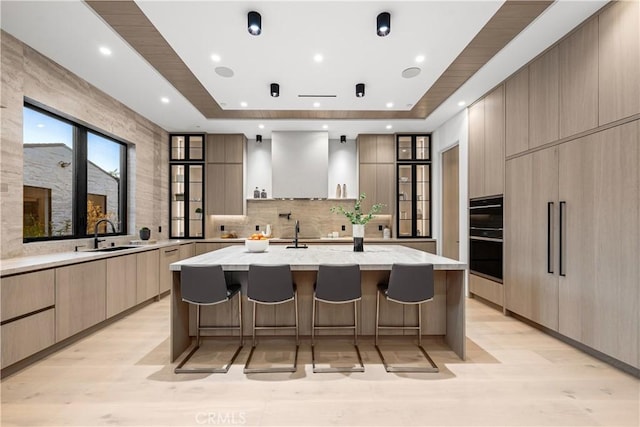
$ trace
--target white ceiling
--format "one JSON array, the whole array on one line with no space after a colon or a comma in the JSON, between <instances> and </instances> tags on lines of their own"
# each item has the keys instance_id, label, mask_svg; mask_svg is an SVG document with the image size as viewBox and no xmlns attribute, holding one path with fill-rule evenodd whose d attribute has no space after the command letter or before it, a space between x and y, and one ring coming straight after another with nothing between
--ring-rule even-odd
<instances>
[{"instance_id":1,"label":"white ceiling","mask_svg":"<svg viewBox=\"0 0 640 427\"><path fill-rule=\"evenodd\" d=\"M247 109L269 109L312 110L314 101L320 102L319 110L387 110L386 102L394 102L392 109L409 110L499 8L503 1L410 1L406 2L338 1L137 1L138 5L194 74L224 109L242 109L240 102L247 102ZM325 124L332 139L344 134L351 139L359 133L432 131L462 109L458 101L471 103L600 8L606 1L557 1L498 54L425 120L207 120L170 84L86 5L79 1L26 1L4 0L0 3L1 25L3 29L169 131L241 132L252 138L258 133L268 138L273 130L322 130ZM246 17L249 10L257 10L262 14L263 33L256 38L246 31ZM375 18L380 11L391 12L391 34L383 39L375 34ZM401 77L402 70L413 65L423 69L417 78L407 79ZM227 66L235 72L232 78L222 78L214 72L216 66ZM270 82L280 83L281 97L269 97ZM366 97L354 97L357 82L366 82ZM298 94L335 94L336 98L299 98ZM111 48L112 56L104 57L98 50L102 45ZM320 64L312 60L317 52L325 58ZM425 61L419 64L415 62L416 55L425 55ZM210 57L214 53L222 58L217 64ZM170 98L167 105L160 101L161 97Z\"/></svg>"}]
</instances>

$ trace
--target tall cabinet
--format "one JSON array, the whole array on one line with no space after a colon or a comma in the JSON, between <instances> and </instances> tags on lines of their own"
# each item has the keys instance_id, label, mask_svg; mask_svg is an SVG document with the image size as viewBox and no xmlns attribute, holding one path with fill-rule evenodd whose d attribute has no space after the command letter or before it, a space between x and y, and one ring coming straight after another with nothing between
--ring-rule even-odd
<instances>
[{"instance_id":1,"label":"tall cabinet","mask_svg":"<svg viewBox=\"0 0 640 427\"><path fill-rule=\"evenodd\" d=\"M362 210L368 212L374 203L383 203L382 214L392 214L395 206L395 188L394 184L395 166L395 139L393 134L363 134L358 136L357 141L359 153L359 191L366 194L366 198L362 204Z\"/></svg>"},{"instance_id":2,"label":"tall cabinet","mask_svg":"<svg viewBox=\"0 0 640 427\"><path fill-rule=\"evenodd\" d=\"M205 176L204 169L204 134L171 134L170 139L170 192L169 196L170 202L170 238L204 238L204 180Z\"/></svg>"},{"instance_id":3,"label":"tall cabinet","mask_svg":"<svg viewBox=\"0 0 640 427\"><path fill-rule=\"evenodd\" d=\"M397 203L397 237L431 237L431 152L430 135L397 135L397 142Z\"/></svg>"},{"instance_id":4,"label":"tall cabinet","mask_svg":"<svg viewBox=\"0 0 640 427\"><path fill-rule=\"evenodd\" d=\"M247 140L243 134L208 134L207 139L207 193L206 212L210 215L240 215L244 214L243 166L244 148Z\"/></svg>"}]
</instances>

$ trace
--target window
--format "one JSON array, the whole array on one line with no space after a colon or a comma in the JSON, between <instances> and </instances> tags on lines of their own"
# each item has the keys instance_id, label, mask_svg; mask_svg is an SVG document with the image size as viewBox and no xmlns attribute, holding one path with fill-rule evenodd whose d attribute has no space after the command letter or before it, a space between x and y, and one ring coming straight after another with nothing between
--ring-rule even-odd
<instances>
[{"instance_id":1,"label":"window","mask_svg":"<svg viewBox=\"0 0 640 427\"><path fill-rule=\"evenodd\" d=\"M126 179L127 149L126 144L104 135L98 131L25 102L23 126L24 179L23 198L23 241L29 241L87 237L93 235L100 220L107 219L115 225L115 231L105 221L101 222L97 231L101 234L123 234L126 229Z\"/></svg>"}]
</instances>

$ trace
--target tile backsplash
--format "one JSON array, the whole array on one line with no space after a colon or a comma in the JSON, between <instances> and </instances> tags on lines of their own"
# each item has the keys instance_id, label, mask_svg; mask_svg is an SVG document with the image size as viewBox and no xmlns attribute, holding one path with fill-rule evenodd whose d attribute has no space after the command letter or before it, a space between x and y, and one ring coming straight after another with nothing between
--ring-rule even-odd
<instances>
[{"instance_id":1,"label":"tile backsplash","mask_svg":"<svg viewBox=\"0 0 640 427\"><path fill-rule=\"evenodd\" d=\"M246 237L256 232L255 227L259 225L260 231L266 230L267 224L271 225L273 237L282 238L293 238L295 221L298 220L300 224L299 238L316 238L327 237L328 233L337 232L340 237L351 236L351 224L344 215L332 213L329 208L340 205L348 210L352 210L356 199L290 200L271 199L265 200L249 200L247 202L247 215L234 215L230 216L214 215L207 218L207 238L217 238L226 233L234 231L239 237ZM379 226L392 228L392 215L376 215L367 225L365 229L365 237L382 237L383 232L379 230ZM224 232L220 227L224 225ZM344 224L345 230L341 230Z\"/></svg>"}]
</instances>

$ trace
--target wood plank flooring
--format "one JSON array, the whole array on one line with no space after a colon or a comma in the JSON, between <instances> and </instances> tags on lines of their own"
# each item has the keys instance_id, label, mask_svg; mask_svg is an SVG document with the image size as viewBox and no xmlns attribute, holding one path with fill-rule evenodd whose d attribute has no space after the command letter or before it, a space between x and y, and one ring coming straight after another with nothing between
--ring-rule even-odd
<instances>
[{"instance_id":1,"label":"wood plank flooring","mask_svg":"<svg viewBox=\"0 0 640 427\"><path fill-rule=\"evenodd\" d=\"M340 374L312 374L309 341L302 339L298 372L294 374L244 375L242 369L250 347L249 339L229 374L192 374L174 375L169 359L169 299L165 298L2 381L1 386L1 426L96 426L100 425L159 426L215 425L314 426L334 425L355 426L636 426L640 425L640 381L520 322L471 299L467 301L467 361L462 362L437 338L425 340L425 346L440 368L439 374L389 374L385 372L370 340L363 339L359 342L366 369L364 373ZM321 354L324 362L331 356L331 343L321 341L328 351ZM393 350L392 338L384 344ZM289 343L282 337L283 351ZM406 356L400 352L393 356L401 359ZM230 341L225 350L233 348Z\"/></svg>"}]
</instances>

